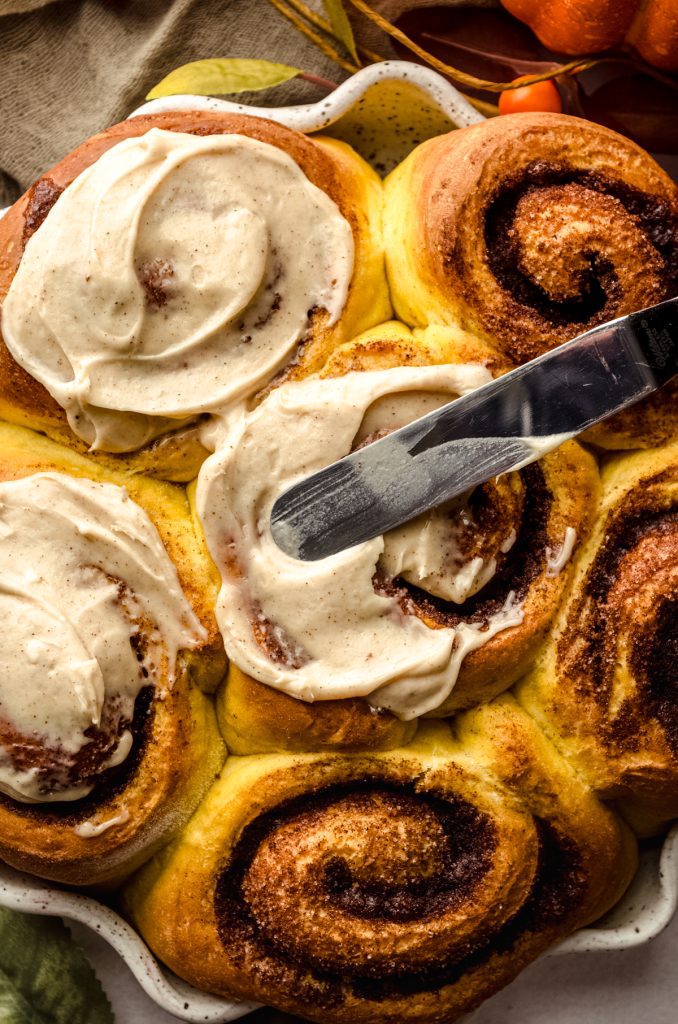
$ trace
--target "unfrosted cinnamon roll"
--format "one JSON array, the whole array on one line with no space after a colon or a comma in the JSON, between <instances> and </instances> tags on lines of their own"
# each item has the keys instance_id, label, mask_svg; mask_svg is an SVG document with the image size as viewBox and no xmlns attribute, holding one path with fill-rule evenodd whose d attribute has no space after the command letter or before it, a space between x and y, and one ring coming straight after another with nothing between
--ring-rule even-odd
<instances>
[{"instance_id":1,"label":"unfrosted cinnamon roll","mask_svg":"<svg viewBox=\"0 0 678 1024\"><path fill-rule=\"evenodd\" d=\"M678 707L674 696L678 671L676 640L676 609L678 605L678 442L664 448L615 458L603 471L604 494L597 526L579 555L571 593L539 662L518 689L519 699L577 768L606 799L617 798L640 830L649 832L678 814Z\"/></svg>"},{"instance_id":2,"label":"unfrosted cinnamon roll","mask_svg":"<svg viewBox=\"0 0 678 1024\"><path fill-rule=\"evenodd\" d=\"M505 697L457 718L453 735L443 723L425 723L412 745L382 754L286 754L232 758L181 837L135 876L124 895L128 907L147 943L176 973L204 990L258 1000L323 1024L406 1021L422 1024L454 1020L506 983L549 944L604 912L622 893L635 869L635 844L619 819L601 806L511 698Z\"/></svg>"},{"instance_id":3,"label":"unfrosted cinnamon roll","mask_svg":"<svg viewBox=\"0 0 678 1024\"><path fill-rule=\"evenodd\" d=\"M218 697L223 731L238 753L299 748L301 733L308 749L351 749L403 742L390 716L375 721L375 708L389 711L407 723L429 712L440 716L490 697L510 686L530 665L555 612L569 574L569 558L587 532L597 497L597 471L592 458L572 442L520 473L488 482L463 501L452 503L382 537L317 562L303 563L283 554L270 534L270 509L277 495L294 481L343 456L353 449L485 382L503 367L497 352L452 328L432 328L412 334L401 324L385 324L338 350L318 376L281 385L253 410L230 419L215 454L202 466L196 500L210 549L223 580L216 613L232 665L230 681ZM283 691L289 699L262 698L254 709L243 706L262 690L248 679ZM315 716L308 706L294 710L294 701L335 703ZM260 726L248 740L246 724L257 716ZM367 697L359 713L355 701Z\"/></svg>"},{"instance_id":4,"label":"unfrosted cinnamon roll","mask_svg":"<svg viewBox=\"0 0 678 1024\"><path fill-rule=\"evenodd\" d=\"M416 149L386 180L385 234L388 274L396 314L411 325L457 324L494 343L515 362L524 362L596 325L670 297L678 290L678 189L642 148L597 124L564 115L537 113L506 116L429 140ZM677 386L672 385L593 430L588 437L606 448L648 447L667 441L678 431Z\"/></svg>"},{"instance_id":5,"label":"unfrosted cinnamon roll","mask_svg":"<svg viewBox=\"0 0 678 1024\"><path fill-rule=\"evenodd\" d=\"M126 453L134 467L181 480L193 478L204 455L198 427L204 415L250 397L286 367L301 360L308 368L323 362L331 348L389 314L380 235L381 185L374 171L345 144L331 140L310 140L275 123L245 116L192 112L133 118L90 139L44 176L0 222L0 291L3 345L0 351L0 415L40 430L83 451Z\"/></svg>"},{"instance_id":6,"label":"unfrosted cinnamon roll","mask_svg":"<svg viewBox=\"0 0 678 1024\"><path fill-rule=\"evenodd\" d=\"M204 691L214 688L224 670L223 651L209 604L213 587L201 541L194 533L185 494L172 485L111 473L27 430L2 424L0 428L0 610L5 624L0 642L0 856L13 865L51 879L90 885L124 878L184 823L223 763L224 753L212 706Z\"/></svg>"}]
</instances>

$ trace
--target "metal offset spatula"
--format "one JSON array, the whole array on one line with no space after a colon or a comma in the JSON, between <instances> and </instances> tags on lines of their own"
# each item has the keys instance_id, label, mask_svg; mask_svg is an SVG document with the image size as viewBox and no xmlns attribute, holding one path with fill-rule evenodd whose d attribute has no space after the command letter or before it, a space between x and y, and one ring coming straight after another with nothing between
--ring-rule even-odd
<instances>
[{"instance_id":1,"label":"metal offset spatula","mask_svg":"<svg viewBox=\"0 0 678 1024\"><path fill-rule=\"evenodd\" d=\"M272 533L277 544L289 555L304 560L318 560L384 533L439 504L460 495L491 478L529 464L592 425L629 406L666 384L678 371L678 297L595 328L470 393L360 449L287 489L275 502L271 516Z\"/></svg>"}]
</instances>

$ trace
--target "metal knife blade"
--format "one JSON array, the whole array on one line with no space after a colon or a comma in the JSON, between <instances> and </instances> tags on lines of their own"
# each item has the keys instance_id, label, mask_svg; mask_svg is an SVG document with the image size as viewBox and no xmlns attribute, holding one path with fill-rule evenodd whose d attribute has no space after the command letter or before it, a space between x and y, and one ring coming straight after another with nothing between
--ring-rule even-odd
<instances>
[{"instance_id":1,"label":"metal knife blade","mask_svg":"<svg viewBox=\"0 0 678 1024\"><path fill-rule=\"evenodd\" d=\"M521 468L597 422L637 402L678 374L678 297L599 326L466 395L364 447L290 487L274 503L270 524L275 542L289 555L304 560L317 560L373 538L502 473Z\"/></svg>"}]
</instances>

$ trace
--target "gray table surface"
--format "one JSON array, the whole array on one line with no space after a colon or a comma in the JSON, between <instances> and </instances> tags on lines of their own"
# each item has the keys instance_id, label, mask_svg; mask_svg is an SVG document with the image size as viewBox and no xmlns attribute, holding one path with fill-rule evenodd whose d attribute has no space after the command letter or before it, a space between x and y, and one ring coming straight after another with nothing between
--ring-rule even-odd
<instances>
[{"instance_id":1,"label":"gray table surface","mask_svg":"<svg viewBox=\"0 0 678 1024\"><path fill-rule=\"evenodd\" d=\"M512 984L487 1002L468 1020L470 1024L566 1024L678 1024L678 916L670 927L652 942L636 949L613 953L573 954L543 959L530 967ZM73 926L73 931L86 950L109 996L116 1015L116 1024L170 1024L178 1019L158 1008L144 993L118 956L99 938L83 926ZM265 1024L260 1013L256 1024Z\"/></svg>"}]
</instances>

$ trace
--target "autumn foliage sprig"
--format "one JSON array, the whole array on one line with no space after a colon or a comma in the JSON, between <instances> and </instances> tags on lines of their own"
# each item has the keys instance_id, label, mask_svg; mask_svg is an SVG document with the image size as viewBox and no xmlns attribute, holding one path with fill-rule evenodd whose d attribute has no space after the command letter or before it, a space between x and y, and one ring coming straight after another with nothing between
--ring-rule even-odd
<instances>
[{"instance_id":1,"label":"autumn foliage sprig","mask_svg":"<svg viewBox=\"0 0 678 1024\"><path fill-rule=\"evenodd\" d=\"M148 99L187 93L202 95L229 95L266 89L296 78L304 79L327 89L334 89L336 83L296 67L263 60L251 60L228 58L209 58L184 65L168 74L148 94ZM345 70L354 73L365 63L373 63L385 59L381 55L360 45L356 40L343 0L323 0L325 18L302 0L267 0L271 5L309 39L330 59ZM388 35L422 60L463 87L498 93L556 77L570 71L581 71L596 62L579 60L551 67L538 74L523 76L522 80L498 83L478 78L440 60L422 48L370 6L365 0L345 0Z\"/></svg>"}]
</instances>

